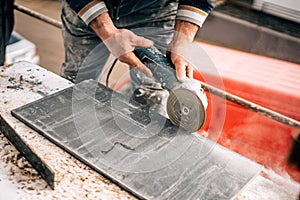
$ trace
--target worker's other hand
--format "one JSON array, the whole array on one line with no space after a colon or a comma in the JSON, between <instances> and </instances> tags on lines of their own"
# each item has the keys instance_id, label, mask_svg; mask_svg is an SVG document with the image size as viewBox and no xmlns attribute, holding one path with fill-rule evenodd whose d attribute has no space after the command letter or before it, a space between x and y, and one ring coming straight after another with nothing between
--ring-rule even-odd
<instances>
[{"instance_id":1,"label":"worker's other hand","mask_svg":"<svg viewBox=\"0 0 300 200\"><path fill-rule=\"evenodd\" d=\"M134 55L133 50L137 47L149 47L153 45L152 41L140 36L136 35L132 31L125 29L119 29L114 26L107 12L105 12L97 17L97 18L90 23L90 26L101 39L104 43L110 52L122 62L126 63L132 67L136 67L148 76L152 76L152 72Z\"/></svg>"},{"instance_id":2,"label":"worker's other hand","mask_svg":"<svg viewBox=\"0 0 300 200\"><path fill-rule=\"evenodd\" d=\"M177 19L175 26L175 30L173 38L167 49L167 53L173 63L175 67L177 79L181 82L182 82L187 78L185 77L192 78L193 78L193 69L192 65L182 56L188 54L189 46L190 43L193 42L195 36L197 32L199 27L196 25L192 23L184 21L178 20Z\"/></svg>"}]
</instances>

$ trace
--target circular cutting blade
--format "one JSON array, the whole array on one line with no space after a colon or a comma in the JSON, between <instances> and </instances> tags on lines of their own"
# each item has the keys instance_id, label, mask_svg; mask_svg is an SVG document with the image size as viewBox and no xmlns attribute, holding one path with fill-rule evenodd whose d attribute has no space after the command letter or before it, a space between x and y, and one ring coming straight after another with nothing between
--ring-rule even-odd
<instances>
[{"instance_id":1,"label":"circular cutting blade","mask_svg":"<svg viewBox=\"0 0 300 200\"><path fill-rule=\"evenodd\" d=\"M171 91L167 101L167 112L170 119L172 123L176 125L181 127L190 132L194 132L199 130L203 125L205 121L206 117L206 113L205 111L206 107L203 103L199 95L206 95L203 93L198 94L194 91L189 89L183 88L179 88Z\"/></svg>"}]
</instances>

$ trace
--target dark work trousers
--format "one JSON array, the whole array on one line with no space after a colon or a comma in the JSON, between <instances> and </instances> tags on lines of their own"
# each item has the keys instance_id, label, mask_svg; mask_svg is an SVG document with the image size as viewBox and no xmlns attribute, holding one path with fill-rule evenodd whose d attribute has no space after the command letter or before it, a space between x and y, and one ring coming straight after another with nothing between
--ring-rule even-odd
<instances>
[{"instance_id":1,"label":"dark work trousers","mask_svg":"<svg viewBox=\"0 0 300 200\"><path fill-rule=\"evenodd\" d=\"M0 35L0 66L2 66L4 64L6 48L7 45L13 29L14 24L14 20L13 9L14 0L0 0L0 28L1 26Z\"/></svg>"}]
</instances>

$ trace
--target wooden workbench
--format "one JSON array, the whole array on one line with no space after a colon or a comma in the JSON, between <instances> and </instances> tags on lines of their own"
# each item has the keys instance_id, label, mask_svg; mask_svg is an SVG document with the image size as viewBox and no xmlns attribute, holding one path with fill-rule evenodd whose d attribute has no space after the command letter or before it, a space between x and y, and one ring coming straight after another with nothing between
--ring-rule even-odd
<instances>
[{"instance_id":1,"label":"wooden workbench","mask_svg":"<svg viewBox=\"0 0 300 200\"><path fill-rule=\"evenodd\" d=\"M1 192L0 199L4 197L12 199L136 199L131 195L79 161L19 121L10 114L11 110L68 87L72 86L72 83L38 66L25 62L20 62L6 68L0 68L0 101L1 127L2 133L0 133L0 191L7 191L5 194ZM264 170L262 174L256 177L235 199L293 199L299 189L299 185L283 178L270 171ZM22 154L8 141L4 135L10 134L10 130L14 132L14 139L22 148ZM31 159L45 175L39 175L22 155L30 154L35 156L26 159ZM264 178L266 174L271 180ZM53 185L49 184L53 178Z\"/></svg>"}]
</instances>

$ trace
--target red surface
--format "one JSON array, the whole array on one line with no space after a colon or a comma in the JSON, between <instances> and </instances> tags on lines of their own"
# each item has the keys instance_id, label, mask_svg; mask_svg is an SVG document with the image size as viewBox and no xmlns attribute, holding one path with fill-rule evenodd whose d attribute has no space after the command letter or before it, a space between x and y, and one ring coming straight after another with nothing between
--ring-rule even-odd
<instances>
[{"instance_id":1,"label":"red surface","mask_svg":"<svg viewBox=\"0 0 300 200\"><path fill-rule=\"evenodd\" d=\"M278 112L285 115L300 121L300 65L233 50L201 43L202 48L207 52L221 76L226 91ZM226 102L226 112L224 124L222 128L222 132L219 136L218 143L267 167L284 176L290 176L295 180L300 182L300 171L288 165L287 160L293 140L293 134L300 132L300 130L296 130L252 111L247 110L230 102ZM216 106L216 102L209 104L207 120L204 129L215 126L216 123L220 123L216 117L213 121L211 118L220 114L215 110L212 115L212 106ZM202 80L202 76L209 77L209 80L221 79L215 75L194 73L196 79ZM208 95L210 102L211 100L210 95Z\"/></svg>"}]
</instances>

